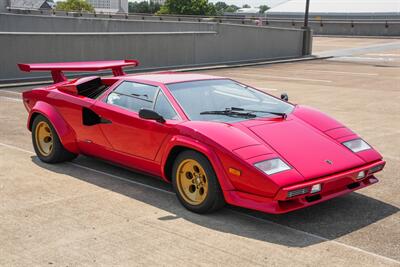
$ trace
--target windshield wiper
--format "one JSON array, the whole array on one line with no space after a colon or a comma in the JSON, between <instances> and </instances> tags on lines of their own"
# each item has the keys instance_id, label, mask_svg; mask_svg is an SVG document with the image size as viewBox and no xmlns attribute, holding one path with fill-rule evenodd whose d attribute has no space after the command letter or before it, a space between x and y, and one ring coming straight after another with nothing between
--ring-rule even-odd
<instances>
[{"instance_id":1,"label":"windshield wiper","mask_svg":"<svg viewBox=\"0 0 400 267\"><path fill-rule=\"evenodd\" d=\"M241 112L235 111L229 108L224 109L226 110L205 111L201 112L200 115L224 115L234 117L242 117L255 118L256 116L255 114L247 112Z\"/></svg>"},{"instance_id":2,"label":"windshield wiper","mask_svg":"<svg viewBox=\"0 0 400 267\"><path fill-rule=\"evenodd\" d=\"M284 119L288 116L287 115L286 113L276 112L260 110L253 110L241 108L236 107L232 107L228 110L237 111L244 111L252 113L253 112L264 113L271 114L275 115L280 116Z\"/></svg>"}]
</instances>

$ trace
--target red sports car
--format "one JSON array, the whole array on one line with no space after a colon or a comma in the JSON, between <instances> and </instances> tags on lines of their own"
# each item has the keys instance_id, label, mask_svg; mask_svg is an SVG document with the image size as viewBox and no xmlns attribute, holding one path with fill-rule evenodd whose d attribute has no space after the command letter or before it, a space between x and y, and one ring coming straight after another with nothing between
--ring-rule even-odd
<instances>
[{"instance_id":1,"label":"red sports car","mask_svg":"<svg viewBox=\"0 0 400 267\"><path fill-rule=\"evenodd\" d=\"M226 203L269 213L283 213L306 207L370 185L378 182L375 173L381 171L385 164L380 154L356 134L339 122L315 109L289 103L286 94L280 99L231 79L197 74L169 72L133 75L124 75L123 67L139 65L135 60L80 62L37 64L18 64L22 71L51 71L54 81L52 85L23 92L23 102L29 113L27 126L32 133L32 141L38 157L44 162L53 163L71 160L80 154L97 157L160 177L167 182L171 182L181 203L189 210L200 213L215 211ZM114 77L104 78L93 76L68 81L62 71L85 71L112 70Z\"/></svg>"}]
</instances>

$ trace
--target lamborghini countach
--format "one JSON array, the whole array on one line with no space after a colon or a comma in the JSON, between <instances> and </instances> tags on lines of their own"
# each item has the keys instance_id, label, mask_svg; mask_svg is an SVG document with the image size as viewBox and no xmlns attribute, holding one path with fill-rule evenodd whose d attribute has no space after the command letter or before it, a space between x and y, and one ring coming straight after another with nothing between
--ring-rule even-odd
<instances>
[{"instance_id":1,"label":"lamborghini countach","mask_svg":"<svg viewBox=\"0 0 400 267\"><path fill-rule=\"evenodd\" d=\"M51 85L23 92L23 102L29 114L27 125L32 134L32 142L38 158L48 164L72 160L80 154L99 158L158 177L172 185L181 204L192 212L203 213L211 212L223 207L225 203L268 213L284 213L310 206L371 185L379 181L374 175L385 167L385 162L377 151L358 135L341 123L316 109L290 103L286 94L279 98L232 79L201 74L168 72L126 75L122 67L133 67L140 64L136 60L26 64L19 64L21 71L50 71L55 82ZM112 70L113 77L89 76L68 80L63 72L90 72Z\"/></svg>"}]
</instances>

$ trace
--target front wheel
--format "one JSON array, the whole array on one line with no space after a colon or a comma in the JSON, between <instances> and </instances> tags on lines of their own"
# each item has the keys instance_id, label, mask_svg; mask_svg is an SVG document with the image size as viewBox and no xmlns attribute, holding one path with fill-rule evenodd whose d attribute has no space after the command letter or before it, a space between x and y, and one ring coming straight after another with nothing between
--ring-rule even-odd
<instances>
[{"instance_id":1,"label":"front wheel","mask_svg":"<svg viewBox=\"0 0 400 267\"><path fill-rule=\"evenodd\" d=\"M62 162L74 159L77 155L70 152L65 149L62 144L54 128L50 122L47 118L41 115L37 115L34 120L32 126L32 140L35 152L41 161L48 163L55 163Z\"/></svg>"},{"instance_id":2,"label":"front wheel","mask_svg":"<svg viewBox=\"0 0 400 267\"><path fill-rule=\"evenodd\" d=\"M225 203L223 195L216 175L210 163L206 157L197 152L188 150L179 154L174 163L172 180L175 191L179 200L188 210L198 213L209 213L217 210L223 207Z\"/></svg>"}]
</instances>

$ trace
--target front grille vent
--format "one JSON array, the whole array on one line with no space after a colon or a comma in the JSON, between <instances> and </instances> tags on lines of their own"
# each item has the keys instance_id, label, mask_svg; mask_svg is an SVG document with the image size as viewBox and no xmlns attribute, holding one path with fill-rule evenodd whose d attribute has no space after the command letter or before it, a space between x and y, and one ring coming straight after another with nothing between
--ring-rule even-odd
<instances>
[{"instance_id":1,"label":"front grille vent","mask_svg":"<svg viewBox=\"0 0 400 267\"><path fill-rule=\"evenodd\" d=\"M372 167L370 170L371 173L374 173L381 170L383 167L383 165L379 165Z\"/></svg>"},{"instance_id":2,"label":"front grille vent","mask_svg":"<svg viewBox=\"0 0 400 267\"><path fill-rule=\"evenodd\" d=\"M287 197L290 198L300 195L308 193L308 188L300 188L302 189L292 190L294 191L289 191Z\"/></svg>"}]
</instances>

